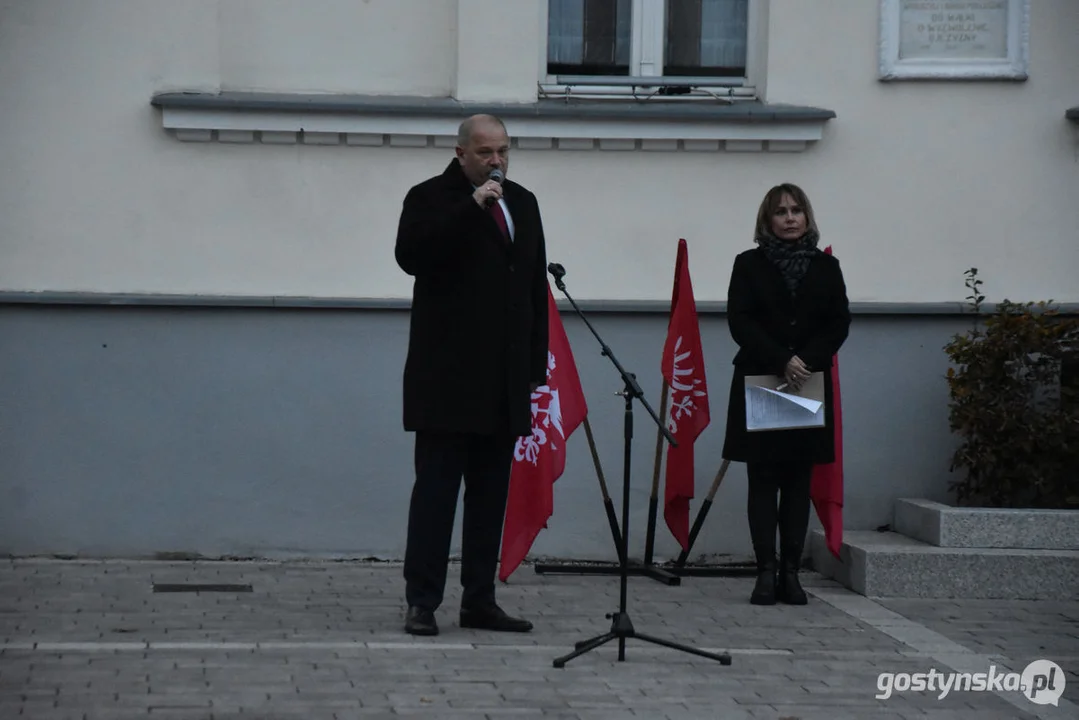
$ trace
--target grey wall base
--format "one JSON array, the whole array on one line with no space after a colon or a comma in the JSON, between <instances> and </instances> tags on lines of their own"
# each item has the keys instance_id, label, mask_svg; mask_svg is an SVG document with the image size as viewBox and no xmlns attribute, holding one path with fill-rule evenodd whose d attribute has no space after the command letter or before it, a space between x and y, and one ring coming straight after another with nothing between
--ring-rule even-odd
<instances>
[{"instance_id":1,"label":"grey wall base","mask_svg":"<svg viewBox=\"0 0 1079 720\"><path fill-rule=\"evenodd\" d=\"M409 312L400 309L96 306L13 304L0 306L0 553L148 558L173 551L212 557L351 557L402 559L412 476L412 438L401 429L401 374L407 347ZM970 324L966 317L889 315L857 315L840 358L845 428L846 526L855 531L890 522L896 496L947 500L948 465L954 442L948 428L945 342ZM554 515L532 548L536 557L610 561L617 558L583 428L569 438L567 469L555 486ZM597 449L613 501L621 508L623 428L622 380L576 314L562 314L586 393ZM719 466L734 347L723 315L703 315L701 321L712 422L695 444L697 511ZM660 360L668 321L663 313L604 312L589 318L627 370L636 373L652 405L658 405L661 389ZM743 464L732 464L689 559L702 555L739 560L751 557ZM636 407L629 539L631 556L642 556L657 432L644 410ZM676 557L679 550L660 516L656 533L656 560ZM446 402L467 401L467 389L446 388Z\"/></svg>"}]
</instances>

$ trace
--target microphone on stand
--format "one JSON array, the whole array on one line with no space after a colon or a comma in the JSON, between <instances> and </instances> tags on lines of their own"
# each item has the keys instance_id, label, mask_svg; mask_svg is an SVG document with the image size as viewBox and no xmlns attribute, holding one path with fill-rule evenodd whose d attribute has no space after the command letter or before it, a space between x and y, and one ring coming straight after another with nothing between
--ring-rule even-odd
<instances>
[{"instance_id":1,"label":"microphone on stand","mask_svg":"<svg viewBox=\"0 0 1079 720\"><path fill-rule=\"evenodd\" d=\"M503 182L505 177L503 172L499 168L495 168L488 174L488 180L493 181L501 185ZM489 207L495 203L496 199L493 197L487 197L484 204Z\"/></svg>"},{"instance_id":2,"label":"microphone on stand","mask_svg":"<svg viewBox=\"0 0 1079 720\"><path fill-rule=\"evenodd\" d=\"M548 264L547 268L548 272L554 277L556 287L563 292L569 297L563 278L566 274L566 270L561 264L552 262ZM572 298L569 298L571 302L573 302Z\"/></svg>"}]
</instances>

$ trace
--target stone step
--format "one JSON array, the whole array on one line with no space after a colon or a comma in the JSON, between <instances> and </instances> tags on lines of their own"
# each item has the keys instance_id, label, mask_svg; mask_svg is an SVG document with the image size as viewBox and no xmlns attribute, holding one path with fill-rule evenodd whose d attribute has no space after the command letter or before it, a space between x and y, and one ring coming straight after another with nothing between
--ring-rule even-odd
<instances>
[{"instance_id":1,"label":"stone step","mask_svg":"<svg viewBox=\"0 0 1079 720\"><path fill-rule=\"evenodd\" d=\"M998 548L1079 550L1079 510L1000 509L955 507L923 499L898 499L894 508L894 529L899 533L935 546L958 548Z\"/></svg>"},{"instance_id":2,"label":"stone step","mask_svg":"<svg viewBox=\"0 0 1079 720\"><path fill-rule=\"evenodd\" d=\"M1079 551L999 548L962 548L940 547L893 532L845 531L839 561L827 550L823 530L815 529L811 534L810 554L814 569L823 576L836 580L852 591L871 597L924 598L1073 600L1079 598Z\"/></svg>"}]
</instances>

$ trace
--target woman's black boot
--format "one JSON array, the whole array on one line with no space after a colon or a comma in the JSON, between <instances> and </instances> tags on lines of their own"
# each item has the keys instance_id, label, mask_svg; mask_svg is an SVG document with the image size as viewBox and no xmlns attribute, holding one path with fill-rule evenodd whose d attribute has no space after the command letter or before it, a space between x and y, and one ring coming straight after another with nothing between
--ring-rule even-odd
<instances>
[{"instance_id":1,"label":"woman's black boot","mask_svg":"<svg viewBox=\"0 0 1079 720\"><path fill-rule=\"evenodd\" d=\"M758 557L757 565L758 575L750 600L751 604L758 605L774 605L776 601L776 566L773 552L769 559Z\"/></svg>"},{"instance_id":2,"label":"woman's black boot","mask_svg":"<svg viewBox=\"0 0 1079 720\"><path fill-rule=\"evenodd\" d=\"M772 466L765 464L747 463L748 485L748 501L747 505L749 529L757 567L757 580L750 599L752 605L774 605L776 601L776 534L778 518L777 497L778 488L776 475Z\"/></svg>"},{"instance_id":3,"label":"woman's black boot","mask_svg":"<svg viewBox=\"0 0 1079 720\"><path fill-rule=\"evenodd\" d=\"M776 594L780 602L792 605L806 605L808 601L807 596L800 584L798 576L801 560L801 548L795 547L790 547L781 549L781 556L777 590Z\"/></svg>"}]
</instances>

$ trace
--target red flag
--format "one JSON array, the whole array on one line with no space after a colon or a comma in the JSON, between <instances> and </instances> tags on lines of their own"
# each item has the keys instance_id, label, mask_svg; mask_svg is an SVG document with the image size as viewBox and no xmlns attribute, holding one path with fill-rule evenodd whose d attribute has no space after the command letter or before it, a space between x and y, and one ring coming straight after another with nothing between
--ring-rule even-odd
<instances>
[{"instance_id":1,"label":"red flag","mask_svg":"<svg viewBox=\"0 0 1079 720\"><path fill-rule=\"evenodd\" d=\"M667 428L678 444L677 448L667 444L664 517L669 529L685 551L689 549L689 504L694 495L694 442L710 422L710 416L701 339L688 264L687 242L680 238L677 252L669 327L661 363L661 372L669 387Z\"/></svg>"},{"instance_id":2,"label":"red flag","mask_svg":"<svg viewBox=\"0 0 1079 720\"><path fill-rule=\"evenodd\" d=\"M531 395L532 435L517 439L509 486L501 552L499 579L504 582L522 562L540 531L553 513L553 484L564 471L566 456L566 441L587 415L587 407L574 359L552 292L548 283L549 346L546 384L539 387Z\"/></svg>"},{"instance_id":3,"label":"red flag","mask_svg":"<svg viewBox=\"0 0 1079 720\"><path fill-rule=\"evenodd\" d=\"M825 533L827 547L835 557L839 559L843 528L842 516L843 498L843 454L841 408L838 356L834 356L831 371L833 390L834 435L835 460L831 463L814 465L810 492L812 501ZM832 249L829 245L824 252L832 255Z\"/></svg>"}]
</instances>

